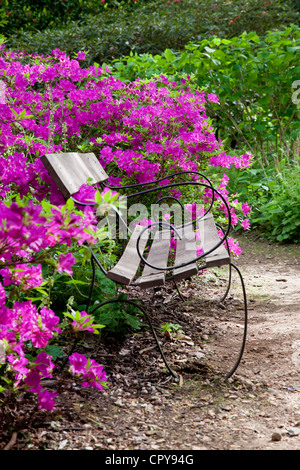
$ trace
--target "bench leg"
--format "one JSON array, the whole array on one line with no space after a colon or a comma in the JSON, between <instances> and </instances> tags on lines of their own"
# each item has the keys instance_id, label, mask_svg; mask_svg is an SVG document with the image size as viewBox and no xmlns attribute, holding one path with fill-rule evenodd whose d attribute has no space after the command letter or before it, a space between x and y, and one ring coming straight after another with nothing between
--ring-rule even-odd
<instances>
[{"instance_id":1,"label":"bench leg","mask_svg":"<svg viewBox=\"0 0 300 470\"><path fill-rule=\"evenodd\" d=\"M234 366L231 370L231 371L226 374L225 379L227 379L231 377L234 373L238 367L242 358L244 352L246 340L247 332L248 315L247 302L246 291L243 278L241 273L237 266L230 262L230 266L235 269L239 276L242 288L243 293L244 309L244 328L242 342L238 358ZM226 296L228 293L227 291Z\"/></svg>"},{"instance_id":2,"label":"bench leg","mask_svg":"<svg viewBox=\"0 0 300 470\"><path fill-rule=\"evenodd\" d=\"M88 312L88 311L90 304L94 287L95 285L95 279L96 273L95 262L93 256L91 256L92 275L91 287L90 288L89 296L86 308L86 312Z\"/></svg>"},{"instance_id":3,"label":"bench leg","mask_svg":"<svg viewBox=\"0 0 300 470\"><path fill-rule=\"evenodd\" d=\"M227 288L225 293L219 302L223 302L226 298L230 290L231 284L232 272L232 268L238 273L240 280L242 288L243 293L244 309L244 329L242 343L237 361L231 370L226 374L225 379L230 378L234 373L238 367L242 358L244 352L246 340L247 332L248 315L247 304L247 300L245 287L243 278L241 273L237 266L230 262L229 269L229 276ZM169 365L159 342L150 317L142 306L137 304L135 301L127 299L111 299L103 302L93 309L92 313L103 306L109 303L118 302L123 302L134 305L144 314L148 322L154 338L162 358L169 372L174 378L178 379L178 376L172 369ZM91 258L93 273L90 293L87 305L87 311L88 311L95 282L95 263L93 257ZM184 300L181 294L175 281L173 280L176 289L182 301Z\"/></svg>"},{"instance_id":4,"label":"bench leg","mask_svg":"<svg viewBox=\"0 0 300 470\"><path fill-rule=\"evenodd\" d=\"M144 308L144 307L136 303L136 301L128 299L112 299L104 301L95 307L89 314L93 315L95 311L107 304L120 302L129 304L133 305L139 309L145 316L148 322L156 343L162 358L169 372L174 378L178 379L178 376L172 369L169 365L163 351L159 342L155 331L151 321L150 317Z\"/></svg>"},{"instance_id":5,"label":"bench leg","mask_svg":"<svg viewBox=\"0 0 300 470\"><path fill-rule=\"evenodd\" d=\"M181 300L184 302L185 300L182 296L180 291L175 280L173 279L174 286Z\"/></svg>"},{"instance_id":6,"label":"bench leg","mask_svg":"<svg viewBox=\"0 0 300 470\"><path fill-rule=\"evenodd\" d=\"M219 301L219 303L221 303L226 299L228 294L230 290L231 285L232 273L232 266L233 265L229 264L228 281L226 291L225 293Z\"/></svg>"}]
</instances>

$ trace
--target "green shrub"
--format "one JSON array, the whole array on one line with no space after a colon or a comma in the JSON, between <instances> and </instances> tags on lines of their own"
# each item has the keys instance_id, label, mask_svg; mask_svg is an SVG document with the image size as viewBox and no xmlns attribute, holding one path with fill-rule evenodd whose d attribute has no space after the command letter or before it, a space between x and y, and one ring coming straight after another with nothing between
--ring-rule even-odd
<instances>
[{"instance_id":1,"label":"green shrub","mask_svg":"<svg viewBox=\"0 0 300 470\"><path fill-rule=\"evenodd\" d=\"M273 241L299 243L300 241L300 178L299 180L300 164L285 168L282 173L275 173L276 177L269 181L270 200L260 205L260 214L254 218L254 223L259 225L260 229L264 231L267 238Z\"/></svg>"},{"instance_id":2,"label":"green shrub","mask_svg":"<svg viewBox=\"0 0 300 470\"><path fill-rule=\"evenodd\" d=\"M245 30L249 32L254 30L260 34L264 34L266 30L298 22L299 16L288 2L283 2L279 0L264 3L258 0L234 0L227 2L216 0L182 0L178 2L163 0L154 0L147 2L136 2L135 8L128 8L128 3L121 2L122 8L102 8L101 13L97 14L96 1L81 0L78 4L85 5L86 13L82 10L73 14L69 9L65 16L58 13L52 22L48 22L47 30L40 31L31 31L32 27L20 25L17 29L11 18L12 25L6 28L6 34L9 38L9 47L16 49L47 54L56 48L63 49L69 56L81 49L88 51L88 63L99 62L107 62L128 54L132 51L140 53L162 54L166 48L177 50L182 49L190 41L200 41L205 38L214 35L221 37L232 37L240 34ZM54 25L59 25L60 20L64 19L65 27L58 29ZM40 16L43 23L38 29L44 29L44 14ZM12 31L18 31L21 26L24 30L12 35ZM18 17L16 21L24 21ZM74 3L74 0L66 0Z\"/></svg>"},{"instance_id":3,"label":"green shrub","mask_svg":"<svg viewBox=\"0 0 300 470\"><path fill-rule=\"evenodd\" d=\"M95 14L103 12L103 4L98 0L10 0L1 0L0 4L2 7L2 14L9 20L5 28L5 34L8 36L21 30L31 31L42 30L48 27L54 27L63 25L73 20L79 20L82 15L91 13Z\"/></svg>"},{"instance_id":4,"label":"green shrub","mask_svg":"<svg viewBox=\"0 0 300 470\"><path fill-rule=\"evenodd\" d=\"M71 21L79 21L82 15L93 14L102 14L108 8L115 8L119 9L124 8L130 9L137 8L144 0L50 0L1 0L0 5L2 9L0 12L0 19L2 17L9 20L5 30L6 35L10 35L16 33L20 30L32 31L43 30L49 27L55 27L64 25Z\"/></svg>"},{"instance_id":5,"label":"green shrub","mask_svg":"<svg viewBox=\"0 0 300 470\"><path fill-rule=\"evenodd\" d=\"M281 160L276 167L273 164L262 168L255 159L250 168L237 170L233 168L227 170L229 181L227 188L230 193L235 195L239 200L246 200L251 207L252 211L250 218L252 229L258 229L262 236L272 241L296 243L300 241L300 137L298 137L285 157Z\"/></svg>"},{"instance_id":6,"label":"green shrub","mask_svg":"<svg viewBox=\"0 0 300 470\"><path fill-rule=\"evenodd\" d=\"M177 81L190 76L190 84L195 87L202 87L218 96L220 103L210 105L209 112L214 121L217 134L227 146L233 148L245 148L259 159L262 166L278 162L287 151L291 141L295 140L299 131L299 104L297 104L297 90L293 91L292 87L300 77L300 30L298 26L293 25L281 31L271 31L263 37L259 37L255 32L247 33L230 39L213 38L209 40L205 39L196 44L191 43L185 47L185 51L175 53L168 49L161 55L131 55L114 62L116 74L123 79L133 80L138 77L149 78L154 75L165 74Z\"/></svg>"}]
</instances>

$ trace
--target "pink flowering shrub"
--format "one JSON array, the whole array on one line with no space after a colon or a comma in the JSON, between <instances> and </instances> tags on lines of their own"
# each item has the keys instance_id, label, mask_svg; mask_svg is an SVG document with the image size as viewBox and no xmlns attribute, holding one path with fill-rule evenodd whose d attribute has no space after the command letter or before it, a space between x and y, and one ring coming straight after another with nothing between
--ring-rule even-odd
<instances>
[{"instance_id":1,"label":"pink flowering shrub","mask_svg":"<svg viewBox=\"0 0 300 470\"><path fill-rule=\"evenodd\" d=\"M54 276L56 272L72 275L72 267L77 259L69 252L62 252L75 244L95 243L96 219L89 208L83 214L71 207L64 206L57 208L46 203L33 205L33 201L25 198L21 201L9 203L0 202L0 273L2 280L0 284L0 343L5 352L5 363L1 366L0 383L0 392L10 388L16 391L28 390L36 395L39 408L50 410L55 406L55 392L49 392L42 385L42 378L51 377L55 366L50 355L46 351L51 341L64 332L61 325L62 319L50 309L51 297L47 289L48 279L43 279L42 268L47 264L51 267ZM75 335L80 331L87 330L96 333L101 326L94 323L92 317L84 312L74 312L71 318L75 321L69 326ZM94 364L92 370L93 376L90 385L99 388L98 370L101 378L101 384L106 381L104 371ZM43 300L38 306L33 300L36 291L42 287L44 296ZM69 318L71 313L65 312L65 318ZM61 251L59 258L54 256Z\"/></svg>"}]
</instances>

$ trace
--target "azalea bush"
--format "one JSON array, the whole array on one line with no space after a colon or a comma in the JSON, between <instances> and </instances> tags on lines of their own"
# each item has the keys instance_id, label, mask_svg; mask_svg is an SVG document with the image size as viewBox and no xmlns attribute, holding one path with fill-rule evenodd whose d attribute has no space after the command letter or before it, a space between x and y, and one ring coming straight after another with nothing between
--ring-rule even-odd
<instances>
[{"instance_id":1,"label":"azalea bush","mask_svg":"<svg viewBox=\"0 0 300 470\"><path fill-rule=\"evenodd\" d=\"M16 201L0 201L0 343L1 354L0 375L0 392L6 393L13 391L16 395L28 390L37 397L38 408L50 410L54 408L56 392L49 392L43 385L43 379L51 377L55 368L54 358L63 354L62 348L50 346L52 342L56 342L59 336L68 334L74 337L83 331L89 331L97 334L102 325L95 324L93 317L84 311L74 311L71 307L66 305L63 315L59 316L51 309L51 292L56 274L62 273L72 276L76 258L69 250L74 249L74 244L95 244L97 231L94 213L88 209L83 213L67 205L58 208L45 202L38 204L27 198L18 199ZM103 389L107 380L105 372L102 367L94 361L82 357L78 367L78 355L71 354L70 359L70 372L82 379L82 385ZM51 268L51 275L45 276L45 266Z\"/></svg>"},{"instance_id":2,"label":"azalea bush","mask_svg":"<svg viewBox=\"0 0 300 470\"><path fill-rule=\"evenodd\" d=\"M211 121L206 114L205 107L207 102L218 102L218 97L213 93L208 93L190 88L189 79L183 79L179 84L161 76L149 81L137 80L131 83L113 77L107 70L94 66L82 69L80 61L85 59L84 53L78 53L78 60L72 60L61 51L56 50L48 57L29 56L4 50L0 65L0 75L5 86L6 102L1 105L2 132L0 139L2 177L0 189L3 197L12 191L24 196L31 192L39 201L47 197L54 204L63 203L63 198L39 159L46 153L65 151L94 151L110 177L108 182L115 186L139 182L148 182L176 171L196 171L207 168L211 177L215 168L235 166L239 167L250 166L252 155L230 156L225 152L221 142L216 139ZM222 175L217 185L230 205L230 198L226 189L227 179ZM238 225L239 216L243 220L243 213L235 203L231 205L233 218ZM80 193L84 197L94 197L94 188L85 185Z\"/></svg>"}]
</instances>

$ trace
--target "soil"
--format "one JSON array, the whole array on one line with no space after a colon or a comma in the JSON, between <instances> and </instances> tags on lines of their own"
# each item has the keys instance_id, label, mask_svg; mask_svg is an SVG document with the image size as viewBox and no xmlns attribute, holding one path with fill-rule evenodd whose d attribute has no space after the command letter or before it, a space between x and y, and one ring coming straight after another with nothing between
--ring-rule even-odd
<instances>
[{"instance_id":1,"label":"soil","mask_svg":"<svg viewBox=\"0 0 300 470\"><path fill-rule=\"evenodd\" d=\"M225 302L218 304L215 300L220 298L226 289L227 269L208 270L204 274L184 283L181 287L182 301L175 290L169 289L146 293L134 292L135 296L143 299L164 346L164 351L170 364L179 376L179 380L170 377L154 344L149 328L119 337L104 337L100 344L92 348L87 337L81 351L93 357L104 366L108 376L108 387L103 391L79 387L65 370L56 374L46 385L49 390L59 390L56 409L50 412L35 410L29 396L20 397L18 402L6 403L5 410L0 417L0 449L25 450L174 450L300 450L300 245L284 245L270 244L251 234L238 236L243 253L236 263L244 276L248 300L248 325L246 346L241 363L233 376L227 380L223 379L237 358L243 332L243 311L242 294L238 277L234 275L231 291ZM181 326L182 331L163 332L159 326L168 323Z\"/></svg>"}]
</instances>

